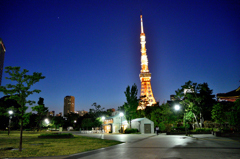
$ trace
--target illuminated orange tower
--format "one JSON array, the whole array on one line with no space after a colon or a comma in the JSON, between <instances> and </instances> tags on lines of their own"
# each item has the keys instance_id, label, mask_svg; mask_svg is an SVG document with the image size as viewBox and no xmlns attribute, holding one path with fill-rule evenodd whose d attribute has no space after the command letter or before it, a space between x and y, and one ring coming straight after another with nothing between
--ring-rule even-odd
<instances>
[{"instance_id":1,"label":"illuminated orange tower","mask_svg":"<svg viewBox=\"0 0 240 159\"><path fill-rule=\"evenodd\" d=\"M145 35L143 27L143 24L142 15L140 15L141 23L141 32L140 36L141 52L141 72L139 75L141 83L141 92L139 105L137 109L141 109L141 110L146 108L146 106L151 106L154 104L156 104L156 102L152 92L151 81L151 73L149 72L148 65L148 61L145 44L146 44Z\"/></svg>"}]
</instances>

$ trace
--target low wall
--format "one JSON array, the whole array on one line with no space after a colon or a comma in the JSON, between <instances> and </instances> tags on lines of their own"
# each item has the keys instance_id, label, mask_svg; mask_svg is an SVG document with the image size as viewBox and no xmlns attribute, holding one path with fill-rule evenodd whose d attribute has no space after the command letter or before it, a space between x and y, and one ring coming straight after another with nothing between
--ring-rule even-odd
<instances>
[{"instance_id":1,"label":"low wall","mask_svg":"<svg viewBox=\"0 0 240 159\"><path fill-rule=\"evenodd\" d=\"M214 132L213 135L220 137L240 137L240 133L239 132L237 133L226 133L218 132Z\"/></svg>"}]
</instances>

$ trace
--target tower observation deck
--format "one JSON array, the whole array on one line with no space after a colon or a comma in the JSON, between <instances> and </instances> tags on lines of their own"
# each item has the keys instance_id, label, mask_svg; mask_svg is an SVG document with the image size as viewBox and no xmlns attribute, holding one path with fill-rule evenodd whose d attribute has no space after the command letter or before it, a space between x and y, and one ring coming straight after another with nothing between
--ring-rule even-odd
<instances>
[{"instance_id":1,"label":"tower observation deck","mask_svg":"<svg viewBox=\"0 0 240 159\"><path fill-rule=\"evenodd\" d=\"M151 106L155 104L156 104L156 102L152 91L151 82L151 74L149 71L148 64L148 60L146 50L146 45L145 47L146 42L145 38L146 39L144 31L143 24L142 15L140 15L141 25L140 41L141 47L141 70L139 75L141 83L141 89L139 106L138 106L137 110L142 110L146 108L146 106Z\"/></svg>"}]
</instances>

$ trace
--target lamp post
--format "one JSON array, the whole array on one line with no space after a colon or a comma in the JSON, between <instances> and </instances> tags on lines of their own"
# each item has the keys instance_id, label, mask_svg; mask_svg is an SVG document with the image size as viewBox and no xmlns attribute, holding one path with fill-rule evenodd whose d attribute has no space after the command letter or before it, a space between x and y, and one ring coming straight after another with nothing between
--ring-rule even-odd
<instances>
[{"instance_id":1,"label":"lamp post","mask_svg":"<svg viewBox=\"0 0 240 159\"><path fill-rule=\"evenodd\" d=\"M103 126L105 118L103 115L102 119L103 125L102 123L102 134L104 130L104 126Z\"/></svg>"},{"instance_id":2,"label":"lamp post","mask_svg":"<svg viewBox=\"0 0 240 159\"><path fill-rule=\"evenodd\" d=\"M44 120L47 125L49 124L49 120L47 118Z\"/></svg>"},{"instance_id":3,"label":"lamp post","mask_svg":"<svg viewBox=\"0 0 240 159\"><path fill-rule=\"evenodd\" d=\"M186 115L184 111L184 115L185 125L185 133L187 137L186 123ZM180 106L179 105L175 105L175 107L174 107L177 112L180 108Z\"/></svg>"},{"instance_id":4,"label":"lamp post","mask_svg":"<svg viewBox=\"0 0 240 159\"><path fill-rule=\"evenodd\" d=\"M122 126L122 117L124 114L122 112L119 114L121 118L121 122L120 131L122 134L122 129L123 131Z\"/></svg>"},{"instance_id":5,"label":"lamp post","mask_svg":"<svg viewBox=\"0 0 240 159\"><path fill-rule=\"evenodd\" d=\"M13 112L14 111L10 110L8 111L9 115L9 121L8 132L8 136L10 134L10 130L11 120Z\"/></svg>"}]
</instances>

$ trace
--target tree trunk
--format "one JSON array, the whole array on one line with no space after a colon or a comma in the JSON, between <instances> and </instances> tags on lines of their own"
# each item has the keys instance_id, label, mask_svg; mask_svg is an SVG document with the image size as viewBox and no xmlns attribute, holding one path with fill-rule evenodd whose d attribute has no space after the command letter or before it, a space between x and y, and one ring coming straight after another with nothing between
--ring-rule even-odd
<instances>
[{"instance_id":1,"label":"tree trunk","mask_svg":"<svg viewBox=\"0 0 240 159\"><path fill-rule=\"evenodd\" d=\"M197 126L199 129L199 123L195 114L196 113L193 113L195 120L197 122Z\"/></svg>"},{"instance_id":2,"label":"tree trunk","mask_svg":"<svg viewBox=\"0 0 240 159\"><path fill-rule=\"evenodd\" d=\"M23 126L23 110L22 113L20 124L21 122L20 127L20 138L19 151L22 151L22 140Z\"/></svg>"},{"instance_id":3,"label":"tree trunk","mask_svg":"<svg viewBox=\"0 0 240 159\"><path fill-rule=\"evenodd\" d=\"M130 130L131 128L131 118L130 120Z\"/></svg>"},{"instance_id":4,"label":"tree trunk","mask_svg":"<svg viewBox=\"0 0 240 159\"><path fill-rule=\"evenodd\" d=\"M202 115L200 111L200 127L201 129L202 127L203 122L202 124L201 120L202 122L201 118L202 120Z\"/></svg>"}]
</instances>

